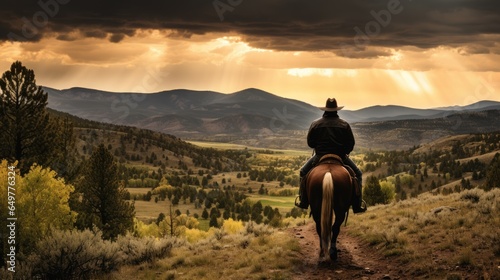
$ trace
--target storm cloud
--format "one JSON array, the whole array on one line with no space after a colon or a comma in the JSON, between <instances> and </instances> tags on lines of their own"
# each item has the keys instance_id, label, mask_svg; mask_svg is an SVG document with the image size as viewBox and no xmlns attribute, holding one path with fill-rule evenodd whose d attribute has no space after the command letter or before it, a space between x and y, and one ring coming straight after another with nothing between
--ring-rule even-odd
<instances>
[{"instance_id":1,"label":"storm cloud","mask_svg":"<svg viewBox=\"0 0 500 280\"><path fill-rule=\"evenodd\" d=\"M366 46L377 46L393 48L412 46L425 49L440 46L458 47L475 44L462 48L463 54L486 53L498 53L500 28L500 2L492 0L460 0L456 1L442 0L364 0L346 1L316 0L312 1L296 0L198 0L168 1L148 0L144 1L116 0L101 1L53 0L25 1L5 0L0 11L0 41L36 41L49 36L68 41L88 37L106 39L116 44L125 38L132 36L140 29L165 30L165 36L178 36L186 38L209 33L228 33L237 34L252 47L283 51L332 51L339 55L353 58L383 56L385 52L366 51Z\"/></svg>"}]
</instances>

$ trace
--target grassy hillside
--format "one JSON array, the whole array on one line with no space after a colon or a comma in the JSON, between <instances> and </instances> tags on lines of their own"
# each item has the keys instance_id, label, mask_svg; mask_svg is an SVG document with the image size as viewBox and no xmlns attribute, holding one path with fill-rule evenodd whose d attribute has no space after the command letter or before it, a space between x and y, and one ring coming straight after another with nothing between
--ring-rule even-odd
<instances>
[{"instance_id":1,"label":"grassy hillside","mask_svg":"<svg viewBox=\"0 0 500 280\"><path fill-rule=\"evenodd\" d=\"M486 193L478 188L448 195L440 195L424 194L417 197L392 204L371 207L368 213L352 218L346 230L369 244L384 256L401 264L402 273L411 275L417 278L446 279L500 279L500 231L500 188Z\"/></svg>"},{"instance_id":2,"label":"grassy hillside","mask_svg":"<svg viewBox=\"0 0 500 280\"><path fill-rule=\"evenodd\" d=\"M365 179L370 176L374 176L382 182L394 186L397 200L415 197L422 193L432 191L449 193L484 185L488 167L496 153L500 152L500 133L495 131L490 133L458 135L459 136L447 136L421 146L416 146L410 149L402 151L374 151L368 150L353 156L354 161L363 169Z\"/></svg>"},{"instance_id":3,"label":"grassy hillside","mask_svg":"<svg viewBox=\"0 0 500 280\"><path fill-rule=\"evenodd\" d=\"M48 109L49 113L55 116L69 120L73 125L79 154L85 158L91 154L93 147L103 143L115 156L118 162L125 165L155 169L159 167L171 167L171 170L196 171L200 169L215 171L221 171L242 170L246 169L246 151L228 150L221 151L208 147L201 147L191 144L171 135L128 126L116 125L87 120L63 113Z\"/></svg>"},{"instance_id":4,"label":"grassy hillside","mask_svg":"<svg viewBox=\"0 0 500 280\"><path fill-rule=\"evenodd\" d=\"M381 265L390 264L397 269L395 274L401 279L500 279L500 235L497 229L500 227L500 190L496 189L490 192L474 189L448 195L423 194L418 197L390 204L371 207L368 213L350 216L347 227L342 226L341 231L356 239L363 253L370 251L370 255ZM189 234L186 242L178 242L169 257L158 261L151 265L127 266L106 277L106 279L292 279L296 276L299 264L303 262L305 251L312 249L300 246L298 240L286 229L273 229L262 225L250 224L235 227L232 221L220 230L210 231L206 235L195 238ZM319 266L316 275L342 275L342 270L365 265L354 262L345 267L331 266ZM293 227L300 223L312 221L301 218L289 223L288 227ZM346 238L339 238L340 247ZM317 263L315 254L311 263ZM345 251L340 257L347 258Z\"/></svg>"}]
</instances>

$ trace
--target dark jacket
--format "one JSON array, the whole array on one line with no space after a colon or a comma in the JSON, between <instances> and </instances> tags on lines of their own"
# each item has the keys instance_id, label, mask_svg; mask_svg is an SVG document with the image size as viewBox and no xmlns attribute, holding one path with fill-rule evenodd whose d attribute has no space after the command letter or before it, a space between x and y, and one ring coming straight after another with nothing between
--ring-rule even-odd
<instances>
[{"instance_id":1,"label":"dark jacket","mask_svg":"<svg viewBox=\"0 0 500 280\"><path fill-rule=\"evenodd\" d=\"M322 118L315 120L311 125L307 136L307 140L309 147L313 148L318 156L321 156L332 153L338 155L343 158L353 150L355 143L354 137L350 125L345 121L339 118L339 116L335 113L325 112Z\"/></svg>"}]
</instances>

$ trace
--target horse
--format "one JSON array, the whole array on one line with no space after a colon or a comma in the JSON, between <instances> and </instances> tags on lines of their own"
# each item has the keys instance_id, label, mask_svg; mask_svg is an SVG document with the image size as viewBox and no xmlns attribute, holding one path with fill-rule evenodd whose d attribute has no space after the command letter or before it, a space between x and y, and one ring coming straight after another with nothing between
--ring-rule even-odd
<instances>
[{"instance_id":1,"label":"horse","mask_svg":"<svg viewBox=\"0 0 500 280\"><path fill-rule=\"evenodd\" d=\"M317 166L312 169L307 176L306 183L306 187L311 209L311 214L316 224L316 228L320 241L320 261L325 261L327 249L331 260L337 260L338 252L336 245L337 238L340 232L340 227L345 218L348 213L353 195L353 180L339 156L332 154L322 156ZM333 215L333 211L335 214L335 221L332 227Z\"/></svg>"}]
</instances>

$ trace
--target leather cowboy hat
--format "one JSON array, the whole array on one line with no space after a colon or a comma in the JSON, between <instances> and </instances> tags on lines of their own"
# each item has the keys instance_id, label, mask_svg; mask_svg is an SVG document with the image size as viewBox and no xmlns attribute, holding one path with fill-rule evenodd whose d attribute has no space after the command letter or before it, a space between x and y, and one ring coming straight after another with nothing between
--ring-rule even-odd
<instances>
[{"instance_id":1,"label":"leather cowboy hat","mask_svg":"<svg viewBox=\"0 0 500 280\"><path fill-rule=\"evenodd\" d=\"M340 106L340 107L337 106L337 102L335 98L328 98L326 102L326 106L324 107L319 107L320 110L329 112L333 111L337 111L341 110L344 106Z\"/></svg>"}]
</instances>

